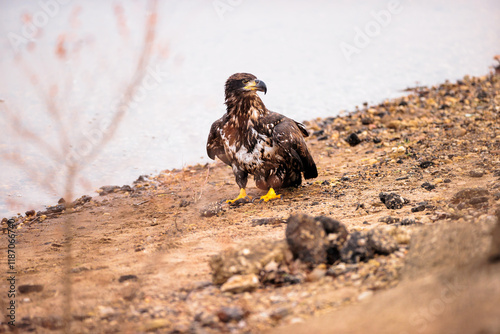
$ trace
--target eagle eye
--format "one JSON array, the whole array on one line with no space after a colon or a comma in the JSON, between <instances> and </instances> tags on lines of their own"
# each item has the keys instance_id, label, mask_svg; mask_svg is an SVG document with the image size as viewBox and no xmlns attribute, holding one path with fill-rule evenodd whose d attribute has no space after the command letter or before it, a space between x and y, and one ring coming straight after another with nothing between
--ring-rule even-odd
<instances>
[{"instance_id":1,"label":"eagle eye","mask_svg":"<svg viewBox=\"0 0 500 334\"><path fill-rule=\"evenodd\" d=\"M249 80L242 80L242 82L244 85L248 84Z\"/></svg>"}]
</instances>

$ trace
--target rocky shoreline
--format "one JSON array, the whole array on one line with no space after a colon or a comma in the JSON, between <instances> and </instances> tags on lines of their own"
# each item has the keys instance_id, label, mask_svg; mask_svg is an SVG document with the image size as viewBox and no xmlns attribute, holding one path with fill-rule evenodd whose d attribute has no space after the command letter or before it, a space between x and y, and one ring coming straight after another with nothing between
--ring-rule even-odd
<instances>
[{"instance_id":1,"label":"rocky shoreline","mask_svg":"<svg viewBox=\"0 0 500 334\"><path fill-rule=\"evenodd\" d=\"M73 288L71 333L114 332L209 333L311 332L326 333L330 331L436 333L444 328L486 333L499 333L500 322L493 306L500 298L500 240L500 75L491 74L483 77L467 77L454 83L446 82L438 86L408 89L408 95L372 106L364 105L351 114L305 122L311 134L307 142L318 166L318 178L299 187L282 191L282 199L265 203L254 201L229 205L224 202L237 192L231 170L219 162L163 172L155 177L142 176L131 186L103 186L98 197L83 196L68 206L62 201L42 212L31 211L8 222L16 226L19 274L23 292L19 291L17 328L42 332L64 331L62 287L69 280ZM64 257L69 242L73 259L70 274L65 276ZM70 218L74 229L71 240L63 238L63 226ZM255 199L262 193L250 181L247 193ZM451 278L455 277L453 292L444 294ZM4 320L1 328L6 331L10 328Z\"/></svg>"}]
</instances>

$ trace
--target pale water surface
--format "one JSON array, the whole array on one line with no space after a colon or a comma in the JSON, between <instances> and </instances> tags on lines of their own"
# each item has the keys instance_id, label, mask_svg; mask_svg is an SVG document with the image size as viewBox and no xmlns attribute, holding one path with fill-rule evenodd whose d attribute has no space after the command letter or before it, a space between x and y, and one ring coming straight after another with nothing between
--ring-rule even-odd
<instances>
[{"instance_id":1,"label":"pale water surface","mask_svg":"<svg viewBox=\"0 0 500 334\"><path fill-rule=\"evenodd\" d=\"M404 88L418 84L432 85L470 75L487 75L495 54L500 54L500 2L496 0L462 1L307 1L222 0L218 1L164 1L160 8L157 53L164 55L150 65L148 82L143 86L113 139L98 157L84 169L77 183L77 195L90 194L102 184L129 184L140 175L207 161L205 143L211 123L223 114L223 83L234 72L251 72L267 83L268 93L262 98L269 109L283 113L299 121L336 115L343 110L350 111L364 102L377 103L387 98L402 96ZM38 91L50 91L57 85L56 99L64 109L63 126L69 129L69 137L85 146L100 135L94 131L109 119L113 105L132 71L140 46L146 4L142 1L122 1L127 29L120 35L112 1L16 1L0 0L0 99L20 116L26 126L57 147L57 125L48 114ZM62 195L62 173L48 168L55 165L27 139L17 136L2 114L1 152L17 152L23 156L24 166L13 165L0 156L0 217L53 203ZM20 36L26 31L26 13L42 27L30 45L19 45L21 62L14 61L15 53L11 41L13 34ZM56 60L54 51L60 34L82 49L63 62ZM50 191L29 179L27 171L36 171L57 188ZM27 73L37 73L38 82L34 87ZM73 147L76 152L85 151L89 147Z\"/></svg>"}]
</instances>

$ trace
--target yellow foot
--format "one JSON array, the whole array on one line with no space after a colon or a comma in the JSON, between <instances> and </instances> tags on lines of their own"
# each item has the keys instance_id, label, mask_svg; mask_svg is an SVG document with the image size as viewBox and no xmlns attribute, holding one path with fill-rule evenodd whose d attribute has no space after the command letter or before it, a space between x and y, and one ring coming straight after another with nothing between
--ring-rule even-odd
<instances>
[{"instance_id":1,"label":"yellow foot","mask_svg":"<svg viewBox=\"0 0 500 334\"><path fill-rule=\"evenodd\" d=\"M246 197L248 197L250 199L252 198L249 196L247 196L246 192L244 188L241 188L238 197L232 200L226 200L226 203L231 203L231 204L237 201Z\"/></svg>"},{"instance_id":2,"label":"yellow foot","mask_svg":"<svg viewBox=\"0 0 500 334\"><path fill-rule=\"evenodd\" d=\"M277 199L281 198L281 195L277 195L272 187L271 187L266 195L265 195L261 197L260 196L260 200L264 200L266 202L272 199Z\"/></svg>"}]
</instances>

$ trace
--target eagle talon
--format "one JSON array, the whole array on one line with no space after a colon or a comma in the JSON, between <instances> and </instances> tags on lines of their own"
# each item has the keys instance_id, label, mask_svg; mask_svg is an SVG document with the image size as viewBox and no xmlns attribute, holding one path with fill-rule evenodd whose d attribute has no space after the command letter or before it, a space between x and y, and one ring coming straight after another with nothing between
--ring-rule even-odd
<instances>
[{"instance_id":1,"label":"eagle talon","mask_svg":"<svg viewBox=\"0 0 500 334\"><path fill-rule=\"evenodd\" d=\"M273 199L279 199L281 198L281 194L276 194L273 188L271 187L266 195L260 197L260 201L262 201L266 202Z\"/></svg>"},{"instance_id":2,"label":"eagle talon","mask_svg":"<svg viewBox=\"0 0 500 334\"><path fill-rule=\"evenodd\" d=\"M226 200L226 203L233 204L235 204L235 202L239 203L243 203L248 202L252 199L252 197L247 195L245 189L243 188L240 189L240 194L235 199L231 200Z\"/></svg>"}]
</instances>

